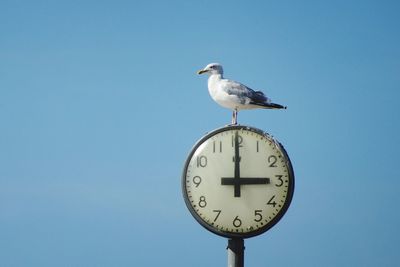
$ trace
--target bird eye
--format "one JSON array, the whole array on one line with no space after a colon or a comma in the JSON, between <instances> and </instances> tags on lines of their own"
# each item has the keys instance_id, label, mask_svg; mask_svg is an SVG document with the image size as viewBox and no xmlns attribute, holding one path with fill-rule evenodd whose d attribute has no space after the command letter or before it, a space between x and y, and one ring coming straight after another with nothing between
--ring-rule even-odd
<instances>
[{"instance_id":1,"label":"bird eye","mask_svg":"<svg viewBox=\"0 0 400 267\"><path fill-rule=\"evenodd\" d=\"M211 69L214 69L214 66L210 66Z\"/></svg>"}]
</instances>

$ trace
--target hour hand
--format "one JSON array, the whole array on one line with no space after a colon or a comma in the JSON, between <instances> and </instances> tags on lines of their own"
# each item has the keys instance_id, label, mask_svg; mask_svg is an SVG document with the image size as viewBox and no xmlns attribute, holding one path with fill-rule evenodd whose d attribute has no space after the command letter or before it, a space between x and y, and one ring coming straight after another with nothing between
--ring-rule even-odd
<instances>
[{"instance_id":1,"label":"hour hand","mask_svg":"<svg viewBox=\"0 0 400 267\"><path fill-rule=\"evenodd\" d=\"M270 178L266 177L267 178L253 177L240 177L242 178L240 183L242 184L240 185L245 185L262 184L270 184Z\"/></svg>"}]
</instances>

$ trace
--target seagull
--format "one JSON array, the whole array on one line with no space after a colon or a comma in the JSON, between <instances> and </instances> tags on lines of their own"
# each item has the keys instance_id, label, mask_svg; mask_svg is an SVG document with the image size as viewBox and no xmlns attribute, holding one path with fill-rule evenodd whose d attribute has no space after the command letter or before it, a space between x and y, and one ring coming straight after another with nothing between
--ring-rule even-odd
<instances>
[{"instance_id":1,"label":"seagull","mask_svg":"<svg viewBox=\"0 0 400 267\"><path fill-rule=\"evenodd\" d=\"M217 63L212 63L207 65L204 69L198 71L198 75L206 73L209 74L208 83L208 87L209 93L213 100L223 107L233 110L232 119L232 124L237 125L237 114L239 110L263 108L264 109L286 109L286 107L279 104L274 103L260 91L256 91L238 82L223 78L223 68L221 64Z\"/></svg>"}]
</instances>

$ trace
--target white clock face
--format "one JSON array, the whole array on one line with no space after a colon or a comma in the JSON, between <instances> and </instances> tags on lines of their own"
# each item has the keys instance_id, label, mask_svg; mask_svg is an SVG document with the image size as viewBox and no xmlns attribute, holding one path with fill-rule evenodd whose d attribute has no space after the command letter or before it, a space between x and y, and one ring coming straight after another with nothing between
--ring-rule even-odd
<instances>
[{"instance_id":1,"label":"white clock face","mask_svg":"<svg viewBox=\"0 0 400 267\"><path fill-rule=\"evenodd\" d=\"M183 176L183 191L186 203L193 216L205 227L216 234L229 237L250 237L264 232L277 223L286 211L290 203L294 187L294 180L293 173L289 158L280 144L267 135L256 129L243 126L228 126L211 133L199 141L192 151L186 163Z\"/></svg>"}]
</instances>

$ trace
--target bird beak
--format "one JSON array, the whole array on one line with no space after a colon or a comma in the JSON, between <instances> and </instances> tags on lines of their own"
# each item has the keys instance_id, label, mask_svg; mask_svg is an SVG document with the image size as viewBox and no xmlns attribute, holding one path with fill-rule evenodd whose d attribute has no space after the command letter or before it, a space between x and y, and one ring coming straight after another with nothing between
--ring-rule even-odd
<instances>
[{"instance_id":1,"label":"bird beak","mask_svg":"<svg viewBox=\"0 0 400 267\"><path fill-rule=\"evenodd\" d=\"M209 71L206 70L200 70L196 73L200 75Z\"/></svg>"}]
</instances>

